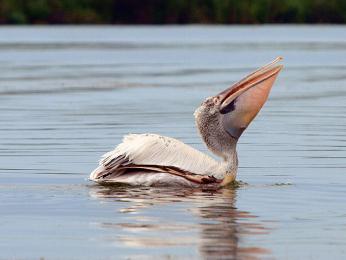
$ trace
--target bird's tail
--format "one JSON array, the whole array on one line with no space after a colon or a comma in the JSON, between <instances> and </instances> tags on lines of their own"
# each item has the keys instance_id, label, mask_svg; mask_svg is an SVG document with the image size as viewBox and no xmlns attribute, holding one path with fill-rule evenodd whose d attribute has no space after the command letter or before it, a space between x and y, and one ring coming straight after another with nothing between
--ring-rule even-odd
<instances>
[{"instance_id":1,"label":"bird's tail","mask_svg":"<svg viewBox=\"0 0 346 260\"><path fill-rule=\"evenodd\" d=\"M99 180L99 179L103 177L101 176L105 176L109 173L108 172L104 166L103 165L99 165L97 168L92 171L89 177L90 180L95 181Z\"/></svg>"}]
</instances>

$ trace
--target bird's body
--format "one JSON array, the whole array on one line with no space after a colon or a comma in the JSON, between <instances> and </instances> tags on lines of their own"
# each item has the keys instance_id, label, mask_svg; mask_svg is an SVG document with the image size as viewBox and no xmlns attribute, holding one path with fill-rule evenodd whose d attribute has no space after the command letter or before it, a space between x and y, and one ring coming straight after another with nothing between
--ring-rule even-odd
<instances>
[{"instance_id":1,"label":"bird's body","mask_svg":"<svg viewBox=\"0 0 346 260\"><path fill-rule=\"evenodd\" d=\"M134 185L146 185L150 186L167 185L188 186L211 185L221 186L235 180L238 166L236 146L239 137L258 112L265 102L276 77L282 66L273 66L279 59L270 64L261 68L217 96L206 99L195 112L196 125L203 140L210 151L223 159L219 161L215 160L209 156L176 139L154 134L131 134L124 137L123 142L113 150L103 155L98 167L91 173L90 179L97 182L105 182L124 183Z\"/></svg>"},{"instance_id":2,"label":"bird's body","mask_svg":"<svg viewBox=\"0 0 346 260\"><path fill-rule=\"evenodd\" d=\"M184 143L176 139L155 134L131 134L124 137L123 142L113 150L103 155L99 166L91 175L91 179L95 178L98 174L100 180L125 183L138 185L142 184L151 186L156 185L174 185L195 186L203 182L203 177L205 184L216 183L220 182L223 178L224 173L227 166L225 162L220 162Z\"/></svg>"}]
</instances>

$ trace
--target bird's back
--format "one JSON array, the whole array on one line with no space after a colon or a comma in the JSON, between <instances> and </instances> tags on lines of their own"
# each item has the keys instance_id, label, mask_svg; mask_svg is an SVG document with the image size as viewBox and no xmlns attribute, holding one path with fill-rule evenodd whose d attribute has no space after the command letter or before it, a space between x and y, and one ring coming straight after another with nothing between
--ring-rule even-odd
<instances>
[{"instance_id":1,"label":"bird's back","mask_svg":"<svg viewBox=\"0 0 346 260\"><path fill-rule=\"evenodd\" d=\"M154 134L131 134L124 137L123 142L118 145L115 149L103 155L100 161L99 172L101 168L106 174L111 173L113 176L118 177L124 173L124 169L143 169L147 170L154 169L158 169L162 172L169 171L173 172L178 171L178 173L182 171L192 174L203 175L209 175L213 174L212 169L215 169L219 165L216 161L207 155L176 139ZM95 171L91 174L90 178L95 180Z\"/></svg>"}]
</instances>

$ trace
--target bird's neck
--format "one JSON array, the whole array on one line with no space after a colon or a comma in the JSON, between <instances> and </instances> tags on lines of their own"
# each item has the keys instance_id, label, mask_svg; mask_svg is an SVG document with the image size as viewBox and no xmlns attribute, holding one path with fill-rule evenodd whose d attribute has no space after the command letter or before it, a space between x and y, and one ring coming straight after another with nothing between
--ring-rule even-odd
<instances>
[{"instance_id":1,"label":"bird's neck","mask_svg":"<svg viewBox=\"0 0 346 260\"><path fill-rule=\"evenodd\" d=\"M195 112L197 128L204 142L210 151L223 159L217 164L216 168L211 169L215 174L217 178L223 178L229 175L229 178L234 180L236 176L238 165L237 153L236 151L237 139L229 135L224 129L223 125L219 116L213 114L205 113L202 111L197 110L197 112Z\"/></svg>"},{"instance_id":2,"label":"bird's neck","mask_svg":"<svg viewBox=\"0 0 346 260\"><path fill-rule=\"evenodd\" d=\"M236 142L233 146L228 146L229 150L216 153L214 152L215 150L210 149L214 154L219 156L220 157L221 157L220 161L219 161L209 169L210 173L215 177L219 179L227 179L229 183L230 182L235 180L236 178L238 167L238 160L236 148Z\"/></svg>"},{"instance_id":3,"label":"bird's neck","mask_svg":"<svg viewBox=\"0 0 346 260\"><path fill-rule=\"evenodd\" d=\"M224 155L222 161L220 161L220 176L222 173L223 177L223 178L227 178L229 180L234 181L236 178L238 167L238 160L236 148L236 142L235 144L231 146L229 150L226 152L224 152Z\"/></svg>"}]
</instances>

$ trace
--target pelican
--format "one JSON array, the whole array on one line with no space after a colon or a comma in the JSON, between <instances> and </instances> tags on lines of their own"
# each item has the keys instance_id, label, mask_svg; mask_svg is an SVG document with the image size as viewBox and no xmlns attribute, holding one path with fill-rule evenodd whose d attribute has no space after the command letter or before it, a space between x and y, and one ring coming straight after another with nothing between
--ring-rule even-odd
<instances>
[{"instance_id":1,"label":"pelican","mask_svg":"<svg viewBox=\"0 0 346 260\"><path fill-rule=\"evenodd\" d=\"M270 63L260 68L225 90L215 96L209 97L194 112L196 126L201 137L208 149L221 159L216 160L209 156L176 139L155 134L130 134L125 136L122 142L113 150L103 155L98 166L90 175L90 180L100 183L121 183L133 185L160 186L169 185L194 187L204 185L216 185L221 188L236 180L238 161L236 146L241 135L263 106L276 79L283 66L277 63L283 58L279 57Z\"/></svg>"}]
</instances>

